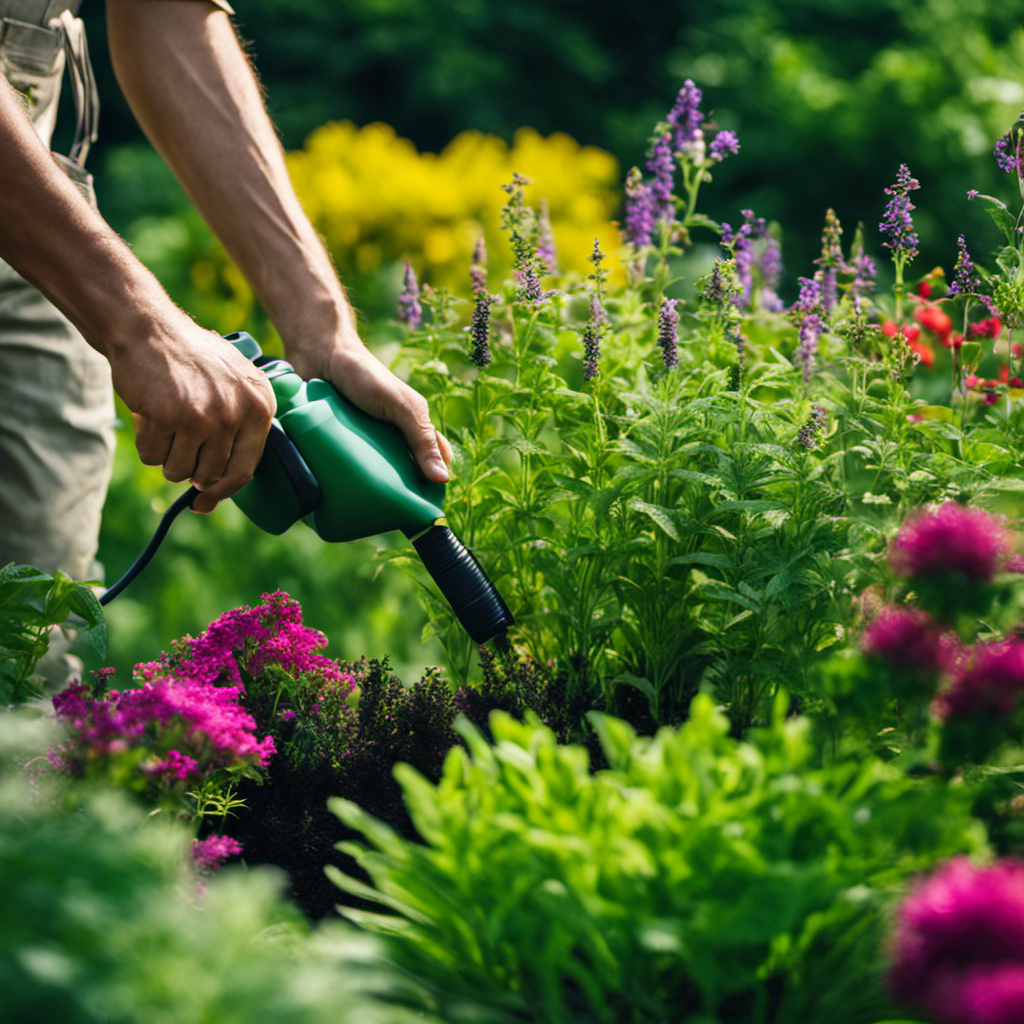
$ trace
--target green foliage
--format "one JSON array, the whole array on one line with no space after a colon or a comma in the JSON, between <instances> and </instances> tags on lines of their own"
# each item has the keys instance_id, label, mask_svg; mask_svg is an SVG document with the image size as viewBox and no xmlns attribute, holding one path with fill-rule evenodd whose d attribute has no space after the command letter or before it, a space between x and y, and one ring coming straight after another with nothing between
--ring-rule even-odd
<instances>
[{"instance_id":1,"label":"green foliage","mask_svg":"<svg viewBox=\"0 0 1024 1024\"><path fill-rule=\"evenodd\" d=\"M40 694L33 676L34 668L48 650L51 630L65 624L71 614L77 617L100 657L106 657L107 631L102 609L90 586L76 582L59 570L51 576L31 566L10 563L0 569L0 705L16 705Z\"/></svg>"},{"instance_id":2,"label":"green foliage","mask_svg":"<svg viewBox=\"0 0 1024 1024\"><path fill-rule=\"evenodd\" d=\"M329 10L314 2L265 0L238 8L241 32L248 40L286 146L297 149L311 130L330 120L385 121L422 149L437 152L466 127L510 137L523 124L546 133L567 130L578 140L610 150L625 167L643 160L649 126L665 115L666 103L688 76L704 87L719 124L740 131L745 162L715 171L721 185L707 212L735 224L738 210L749 207L785 225L788 260L795 268L811 259L817 225L831 205L845 222L876 222L884 204L880 194L898 163L906 161L937 199L921 228L923 264L952 263L956 235L987 237L984 213L963 200L969 187L992 193L1000 174L990 162L991 145L1024 106L1024 35L1014 9L1000 0L981 0L968 6L953 0L815 0L798 4L773 0L728 0L709 9L681 0L650 0L625 6L612 0L549 0L502 5L479 0L362 0ZM138 137L111 71L99 68L105 117L100 145ZM102 61L103 6L84 6L96 52ZM119 204L126 179L102 180L100 199ZM124 228L134 213L120 206L116 223Z\"/></svg>"},{"instance_id":3,"label":"green foliage","mask_svg":"<svg viewBox=\"0 0 1024 1024\"><path fill-rule=\"evenodd\" d=\"M672 1021L872 1024L886 1015L877 944L883 910L907 877L960 850L981 852L984 839L960 795L931 780L913 781L869 756L820 766L806 719L786 719L786 699L778 699L770 724L741 742L729 737L729 722L701 695L684 726L640 740L625 722L601 715L593 719L611 769L592 775L584 749L559 746L550 730L496 713L492 718L493 748L470 726L460 728L471 753L453 749L436 787L405 766L396 771L423 844L404 841L353 802L335 799L330 805L346 824L359 829L376 851L345 845L375 882L372 890L332 869L331 876L344 891L377 900L390 914L345 913L364 927L390 936L395 960L430 986L441 1013L463 1001L497 1011L551 1024L573 1021Z\"/></svg>"},{"instance_id":4,"label":"green foliage","mask_svg":"<svg viewBox=\"0 0 1024 1024\"><path fill-rule=\"evenodd\" d=\"M387 1005L389 995L407 986L381 966L377 944L338 926L312 935L278 893L280 880L269 870L228 870L199 889L187 864L188 831L165 819L146 822L144 813L114 793L72 796L70 813L63 809L71 796L15 768L48 737L9 714L0 723L0 880L5 896L0 909L0 1020L5 1024L133 1024L144 1021L154 1024L250 1024L255 1020L287 1024L352 1024L372 1020L387 1024L407 1024L411 1016Z\"/></svg>"}]
</instances>

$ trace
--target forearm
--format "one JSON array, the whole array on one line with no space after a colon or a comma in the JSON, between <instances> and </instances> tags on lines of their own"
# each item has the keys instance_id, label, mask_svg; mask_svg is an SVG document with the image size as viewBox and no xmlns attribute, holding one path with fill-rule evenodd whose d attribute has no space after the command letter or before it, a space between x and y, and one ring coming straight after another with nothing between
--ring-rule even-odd
<instances>
[{"instance_id":1,"label":"forearm","mask_svg":"<svg viewBox=\"0 0 1024 1024\"><path fill-rule=\"evenodd\" d=\"M326 251L304 213L288 178L283 151L267 114L256 81L226 15L209 4L186 0L107 0L108 31L115 72L139 122L254 289L291 351L302 346L304 339L323 339L326 332L358 344L353 315Z\"/></svg>"},{"instance_id":2,"label":"forearm","mask_svg":"<svg viewBox=\"0 0 1024 1024\"><path fill-rule=\"evenodd\" d=\"M110 357L113 350L129 344L135 331L153 332L154 325L173 315L181 316L151 274L86 201L53 160L27 118L20 99L0 75L0 146L3 186L0 190L0 256L51 299L74 322L92 346Z\"/></svg>"}]
</instances>

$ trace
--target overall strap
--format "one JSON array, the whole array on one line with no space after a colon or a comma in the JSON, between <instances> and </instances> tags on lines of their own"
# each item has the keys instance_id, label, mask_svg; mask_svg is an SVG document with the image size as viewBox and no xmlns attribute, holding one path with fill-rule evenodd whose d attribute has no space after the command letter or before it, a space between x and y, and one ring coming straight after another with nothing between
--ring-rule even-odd
<instances>
[{"instance_id":1,"label":"overall strap","mask_svg":"<svg viewBox=\"0 0 1024 1024\"><path fill-rule=\"evenodd\" d=\"M66 59L66 68L69 74L76 115L76 126L73 143L69 153L69 158L80 166L84 166L90 147L98 137L99 97L88 50L83 23L67 8L57 19L62 30ZM78 0L73 0L77 7Z\"/></svg>"},{"instance_id":2,"label":"overall strap","mask_svg":"<svg viewBox=\"0 0 1024 1024\"><path fill-rule=\"evenodd\" d=\"M6 18L16 21L46 27L52 19L59 18L66 10L75 16L82 0L0 0L0 19Z\"/></svg>"}]
</instances>

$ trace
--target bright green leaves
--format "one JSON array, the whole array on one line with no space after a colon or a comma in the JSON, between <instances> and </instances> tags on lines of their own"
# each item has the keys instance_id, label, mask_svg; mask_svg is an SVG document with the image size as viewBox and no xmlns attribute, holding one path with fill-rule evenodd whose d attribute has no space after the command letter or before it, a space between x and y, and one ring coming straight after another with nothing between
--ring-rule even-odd
<instances>
[{"instance_id":1,"label":"bright green leaves","mask_svg":"<svg viewBox=\"0 0 1024 1024\"><path fill-rule=\"evenodd\" d=\"M59 570L51 576L32 567L11 563L0 569L0 704L17 704L36 694L31 677L36 665L48 650L50 630L66 623L71 615L75 625L83 630L102 657L106 655L107 629L101 606L89 585L76 582Z\"/></svg>"},{"instance_id":2,"label":"bright green leaves","mask_svg":"<svg viewBox=\"0 0 1024 1024\"><path fill-rule=\"evenodd\" d=\"M362 831L377 852L348 845L397 919L359 914L360 923L392 937L394 959L437 991L440 1008L512 1009L531 1022L668 1022L682 1019L735 1024L827 1024L835 985L842 987L844 1024L871 1024L892 1014L879 985L877 946L881 911L895 885L954 852L983 850L983 835L967 813L966 797L946 790L935 780L910 780L870 756L821 766L807 720L786 718L788 700L777 698L768 724L742 742L730 735L730 723L709 696L699 696L683 726L643 739L624 721L595 713L591 718L610 769L592 774L583 748L559 745L541 725L492 715L493 747L467 724L461 727L470 752L453 750L437 787L403 767L396 772L424 844L404 842L350 804L333 804L345 823ZM357 883L334 876L349 893Z\"/></svg>"}]
</instances>

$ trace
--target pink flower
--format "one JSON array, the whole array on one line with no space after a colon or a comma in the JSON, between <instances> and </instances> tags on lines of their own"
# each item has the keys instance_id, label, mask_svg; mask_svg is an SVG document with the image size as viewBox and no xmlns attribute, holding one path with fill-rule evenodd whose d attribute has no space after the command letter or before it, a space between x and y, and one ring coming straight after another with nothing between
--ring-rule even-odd
<instances>
[{"instance_id":1,"label":"pink flower","mask_svg":"<svg viewBox=\"0 0 1024 1024\"><path fill-rule=\"evenodd\" d=\"M1004 717L1011 713L1024 687L1024 642L1012 639L978 644L965 651L954 671L954 677L950 686L937 696L933 704L933 711L941 721L975 715L985 715Z\"/></svg>"},{"instance_id":2,"label":"pink flower","mask_svg":"<svg viewBox=\"0 0 1024 1024\"><path fill-rule=\"evenodd\" d=\"M948 862L913 890L899 909L892 943L888 985L899 1003L925 1010L940 1024L1020 1024L1024 1007L1024 861L1004 860L987 867L976 867L964 856Z\"/></svg>"},{"instance_id":3,"label":"pink flower","mask_svg":"<svg viewBox=\"0 0 1024 1024\"><path fill-rule=\"evenodd\" d=\"M864 629L861 639L862 650L867 655L881 658L897 667L925 672L939 672L950 666L954 650L953 644L941 636L940 628L924 611L915 608L890 606L883 609Z\"/></svg>"},{"instance_id":4,"label":"pink flower","mask_svg":"<svg viewBox=\"0 0 1024 1024\"><path fill-rule=\"evenodd\" d=\"M242 846L233 838L221 835L212 835L203 840L193 840L190 851L193 862L201 871L211 872L219 869L229 857L239 855L242 851Z\"/></svg>"},{"instance_id":5,"label":"pink flower","mask_svg":"<svg viewBox=\"0 0 1024 1024\"><path fill-rule=\"evenodd\" d=\"M326 681L341 682L345 678L334 661L318 653L327 645L327 638L317 630L302 625L301 606L282 591L262 595L264 603L254 608L244 607L232 610L219 617L198 638L191 640L185 659L173 669L175 675L200 682L230 684L242 688L240 663L253 677L270 665L279 666L294 675L314 673Z\"/></svg>"},{"instance_id":6,"label":"pink flower","mask_svg":"<svg viewBox=\"0 0 1024 1024\"><path fill-rule=\"evenodd\" d=\"M1024 573L1024 556L1020 555L1013 555L1008 558L1005 567L1005 571L1011 573Z\"/></svg>"},{"instance_id":7,"label":"pink flower","mask_svg":"<svg viewBox=\"0 0 1024 1024\"><path fill-rule=\"evenodd\" d=\"M909 577L932 577L959 574L969 579L988 581L997 573L1006 555L1008 536L998 521L982 510L968 508L949 501L934 512L917 514L904 523L889 553L889 563L894 572Z\"/></svg>"}]
</instances>

